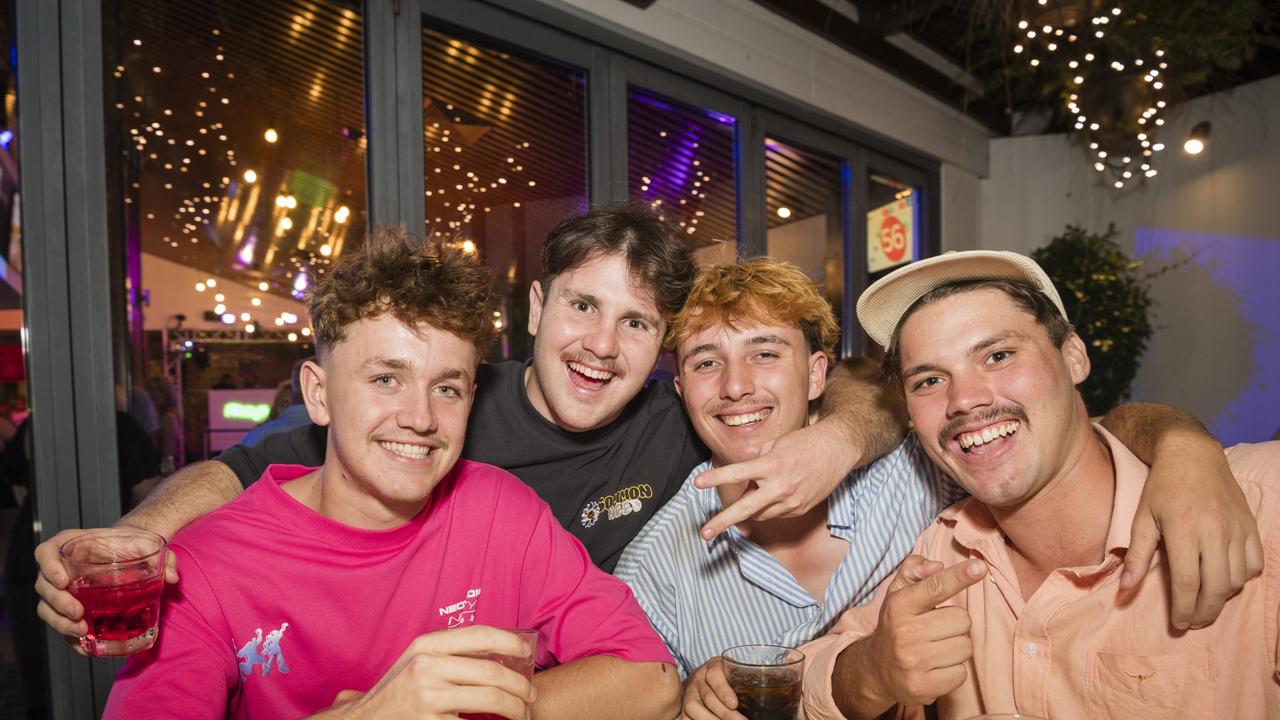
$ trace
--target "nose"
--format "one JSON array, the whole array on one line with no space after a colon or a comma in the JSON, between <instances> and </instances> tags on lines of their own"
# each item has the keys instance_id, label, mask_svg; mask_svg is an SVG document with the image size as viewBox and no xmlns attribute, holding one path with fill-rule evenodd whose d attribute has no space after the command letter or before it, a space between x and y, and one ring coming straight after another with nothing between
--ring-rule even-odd
<instances>
[{"instance_id":1,"label":"nose","mask_svg":"<svg viewBox=\"0 0 1280 720\"><path fill-rule=\"evenodd\" d=\"M427 435L433 433L437 428L437 420L433 405L433 400L430 386L422 392L411 392L403 394L404 399L396 414L396 421L399 426L420 435Z\"/></svg>"},{"instance_id":2,"label":"nose","mask_svg":"<svg viewBox=\"0 0 1280 720\"><path fill-rule=\"evenodd\" d=\"M753 392L754 388L750 373L742 364L732 361L725 362L725 367L721 374L721 383L720 394L723 399L736 401L748 396Z\"/></svg>"},{"instance_id":3,"label":"nose","mask_svg":"<svg viewBox=\"0 0 1280 720\"><path fill-rule=\"evenodd\" d=\"M582 344L584 348L599 358L612 358L618 355L618 340L617 329L612 323L601 322L583 337Z\"/></svg>"},{"instance_id":4,"label":"nose","mask_svg":"<svg viewBox=\"0 0 1280 720\"><path fill-rule=\"evenodd\" d=\"M947 414L948 418L964 414L969 414L981 408L991 405L993 401L993 396L988 385L978 372L972 371L964 371L952 375L948 391L948 399Z\"/></svg>"}]
</instances>

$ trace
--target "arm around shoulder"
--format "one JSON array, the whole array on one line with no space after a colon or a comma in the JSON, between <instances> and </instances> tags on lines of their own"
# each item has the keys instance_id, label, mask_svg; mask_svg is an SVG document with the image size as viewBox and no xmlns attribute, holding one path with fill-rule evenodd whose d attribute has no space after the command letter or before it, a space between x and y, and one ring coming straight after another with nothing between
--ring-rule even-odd
<instances>
[{"instance_id":1,"label":"arm around shoulder","mask_svg":"<svg viewBox=\"0 0 1280 720\"><path fill-rule=\"evenodd\" d=\"M148 529L170 539L182 528L191 522L235 499L244 490L234 472L222 462L214 460L193 464L168 477L152 491L140 505L122 518L119 523Z\"/></svg>"},{"instance_id":2,"label":"arm around shoulder","mask_svg":"<svg viewBox=\"0 0 1280 720\"><path fill-rule=\"evenodd\" d=\"M904 400L896 384L884 382L878 373L858 369L842 362L835 365L829 375L822 398L820 422L834 425L859 454L849 469L861 467L882 456L899 444L906 434L907 422Z\"/></svg>"}]
</instances>

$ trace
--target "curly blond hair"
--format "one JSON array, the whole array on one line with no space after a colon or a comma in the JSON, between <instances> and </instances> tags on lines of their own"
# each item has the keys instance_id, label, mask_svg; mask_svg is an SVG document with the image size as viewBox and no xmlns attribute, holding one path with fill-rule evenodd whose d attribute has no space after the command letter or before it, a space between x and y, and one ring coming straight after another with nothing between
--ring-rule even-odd
<instances>
[{"instance_id":1,"label":"curly blond hair","mask_svg":"<svg viewBox=\"0 0 1280 720\"><path fill-rule=\"evenodd\" d=\"M817 285L793 264L762 257L737 263L708 266L698 275L682 308L671 321L667 337L667 348L674 349L686 339L714 325L723 324L736 328L745 321L798 326L805 338L810 352L823 351L831 360L841 331L830 305Z\"/></svg>"},{"instance_id":2,"label":"curly blond hair","mask_svg":"<svg viewBox=\"0 0 1280 720\"><path fill-rule=\"evenodd\" d=\"M448 248L439 251L421 245L402 228L375 228L358 252L342 256L310 292L309 309L316 337L317 355L323 358L328 350L345 338L346 328L357 321L389 314L412 328L422 322L449 332L474 345L480 357L484 357L497 332L492 321L493 300L489 271L472 257Z\"/></svg>"}]
</instances>

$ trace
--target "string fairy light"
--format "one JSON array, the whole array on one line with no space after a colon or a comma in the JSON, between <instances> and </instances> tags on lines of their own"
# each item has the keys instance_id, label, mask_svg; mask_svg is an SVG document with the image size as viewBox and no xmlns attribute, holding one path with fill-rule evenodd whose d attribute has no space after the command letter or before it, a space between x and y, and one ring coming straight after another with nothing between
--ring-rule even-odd
<instances>
[{"instance_id":1,"label":"string fairy light","mask_svg":"<svg viewBox=\"0 0 1280 720\"><path fill-rule=\"evenodd\" d=\"M1159 172L1150 165L1153 156L1165 147L1154 140L1158 129L1165 124L1164 111L1167 105L1168 84L1162 73L1169 67L1166 51L1155 46L1150 57L1112 57L1112 46L1106 43L1107 31L1124 13L1121 0L1038 0L1034 6L1022 5L1031 11L1016 23L1013 52L1024 58L1030 68L1039 68L1055 56L1066 58L1065 66L1069 71L1064 103L1074 130L1084 135L1095 171L1119 190L1141 178L1154 178ZM1127 82L1134 86L1127 95L1142 98L1137 116L1131 119L1105 116L1105 103L1116 96L1115 87ZM1093 29L1092 33L1078 32L1086 27Z\"/></svg>"}]
</instances>

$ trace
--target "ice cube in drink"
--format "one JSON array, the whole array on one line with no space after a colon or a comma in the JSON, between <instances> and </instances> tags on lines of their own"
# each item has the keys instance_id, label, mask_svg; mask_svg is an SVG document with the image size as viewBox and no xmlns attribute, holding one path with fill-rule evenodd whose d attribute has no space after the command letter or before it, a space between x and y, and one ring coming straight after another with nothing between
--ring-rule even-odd
<instances>
[{"instance_id":1,"label":"ice cube in drink","mask_svg":"<svg viewBox=\"0 0 1280 720\"><path fill-rule=\"evenodd\" d=\"M88 632L80 640L81 647L92 656L111 656L131 654L151 647L157 635L160 596L163 589L163 574L144 570L130 570L77 577L68 587L69 592L84 606Z\"/></svg>"}]
</instances>

